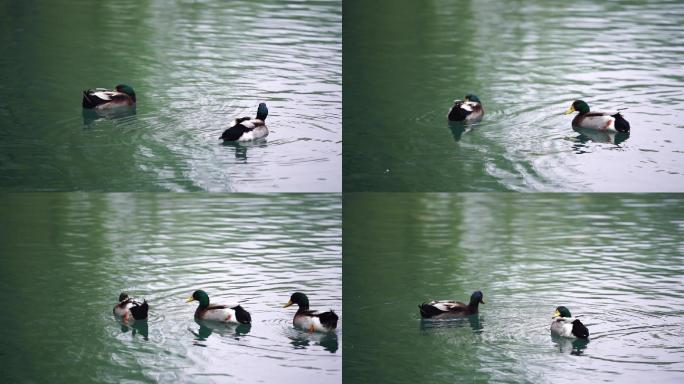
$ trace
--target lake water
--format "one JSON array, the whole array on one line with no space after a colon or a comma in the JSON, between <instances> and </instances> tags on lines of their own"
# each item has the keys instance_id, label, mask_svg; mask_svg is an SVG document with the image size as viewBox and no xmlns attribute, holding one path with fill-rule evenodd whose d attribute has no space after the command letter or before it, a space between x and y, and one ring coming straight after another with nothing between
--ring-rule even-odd
<instances>
[{"instance_id":1,"label":"lake water","mask_svg":"<svg viewBox=\"0 0 684 384\"><path fill-rule=\"evenodd\" d=\"M30 193L0 195L0 294L4 299L0 315L0 376L3 382L41 382L62 383L85 382L154 382L337 383L341 382L343 321L341 289L341 197L335 194L313 195L132 194ZM184 301L195 289L205 289L214 303L241 303L253 316L251 328L195 323L193 316L197 304ZM313 308L334 309L340 317L336 333L312 334L292 328L293 308L282 308L294 291L307 293ZM148 322L124 326L111 315L121 290L149 301L151 307Z\"/></svg>"},{"instance_id":2,"label":"lake water","mask_svg":"<svg viewBox=\"0 0 684 384\"><path fill-rule=\"evenodd\" d=\"M684 379L684 283L684 202L679 195L473 194L351 194L344 195L344 278L345 333L344 382L393 383L681 383ZM453 321L421 321L417 305L430 299L452 299L466 302L474 290L483 291L485 304L480 306L479 316ZM552 338L549 329L552 314L558 305L564 305L590 329L588 344Z\"/></svg>"},{"instance_id":3,"label":"lake water","mask_svg":"<svg viewBox=\"0 0 684 384\"><path fill-rule=\"evenodd\" d=\"M0 59L0 138L0 189L15 191L35 190L136 191L341 191L341 100L342 12L340 0L285 3L278 1L156 1L142 2L131 0L95 4L86 0L70 0L55 2L4 2L0 7L0 47L4 53ZM80 105L84 88L112 87L122 82L134 87L139 102L134 114L102 117L84 116ZM235 117L254 116L259 101L266 101L270 111L267 122L271 132L264 142L224 145L217 139Z\"/></svg>"},{"instance_id":4,"label":"lake water","mask_svg":"<svg viewBox=\"0 0 684 384\"><path fill-rule=\"evenodd\" d=\"M680 1L576 1L553 5L545 1L529 1L524 3L452 1L438 0L397 4L388 0L371 2L344 1L344 23L344 172L347 191L684 191L684 152L681 144L684 140L684 69L682 65L684 32L684 4ZM561 115L575 99L585 99L593 110L613 110L620 108L633 129L629 137L579 134L571 129L571 116ZM468 127L447 124L446 115L453 102L471 92L481 97L486 112L482 123Z\"/></svg>"}]
</instances>

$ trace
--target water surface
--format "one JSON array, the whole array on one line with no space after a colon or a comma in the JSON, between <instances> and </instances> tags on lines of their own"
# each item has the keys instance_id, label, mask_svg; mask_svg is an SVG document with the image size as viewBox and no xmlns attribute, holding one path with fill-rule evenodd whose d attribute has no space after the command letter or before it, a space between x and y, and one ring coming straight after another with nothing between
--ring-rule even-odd
<instances>
[{"instance_id":1,"label":"water surface","mask_svg":"<svg viewBox=\"0 0 684 384\"><path fill-rule=\"evenodd\" d=\"M339 195L285 195L129 194L27 193L3 195L0 201L0 293L4 299L0 314L0 376L3 382L109 382L162 382L339 383L341 379L343 314L341 310L341 200ZM214 303L240 303L251 313L253 325L239 327L197 322L192 318L197 304L184 301L196 289L205 289ZM336 333L312 334L292 328L293 308L282 308L294 291L307 293L314 308L335 310L341 318ZM111 315L121 290L150 301L149 321L123 325Z\"/></svg>"},{"instance_id":2,"label":"water surface","mask_svg":"<svg viewBox=\"0 0 684 384\"><path fill-rule=\"evenodd\" d=\"M684 191L684 154L681 147L684 140L684 70L682 65L684 32L684 3L677 1L576 1L553 5L541 0L518 3L438 0L397 4L386 0L372 2L346 1L344 6L345 22L344 57L345 191ZM571 129L571 117L561 115L576 98L586 100L594 111L621 109L633 128L629 137L581 134ZM486 112L482 122L471 129L445 121L453 100L474 92L483 102Z\"/></svg>"},{"instance_id":3,"label":"water surface","mask_svg":"<svg viewBox=\"0 0 684 384\"><path fill-rule=\"evenodd\" d=\"M123 1L96 4L83 0L51 2L4 2L0 7L0 47L5 54L0 59L0 135L3 145L0 155L0 188L5 190L168 191L337 191L341 190L341 4L338 0L288 3L270 0L257 2L247 1ZM82 116L81 93L85 88L113 87L120 82L134 87L139 103L133 115L103 116ZM235 117L254 116L259 102L266 101L270 111L267 122L271 132L267 139L255 143L223 145L217 138Z\"/></svg>"},{"instance_id":4,"label":"water surface","mask_svg":"<svg viewBox=\"0 0 684 384\"><path fill-rule=\"evenodd\" d=\"M411 383L589 383L674 383L684 381L684 334L682 330L684 298L684 204L678 195L470 194L349 194L344 196L344 303L346 311L344 382ZM466 302L474 290L483 290L485 303L477 316L448 322L421 321L417 305L431 299L452 299ZM563 304L590 329L589 343L552 338L549 328L553 311Z\"/></svg>"}]
</instances>

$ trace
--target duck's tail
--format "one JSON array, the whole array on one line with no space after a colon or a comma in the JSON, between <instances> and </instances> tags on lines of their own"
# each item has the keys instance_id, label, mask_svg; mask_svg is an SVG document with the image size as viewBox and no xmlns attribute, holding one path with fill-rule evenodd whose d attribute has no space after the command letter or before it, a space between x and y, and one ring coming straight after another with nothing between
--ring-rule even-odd
<instances>
[{"instance_id":1,"label":"duck's tail","mask_svg":"<svg viewBox=\"0 0 684 384\"><path fill-rule=\"evenodd\" d=\"M438 315L442 313L442 311L427 303L423 303L419 305L418 306L422 318L431 318Z\"/></svg>"},{"instance_id":2,"label":"duck's tail","mask_svg":"<svg viewBox=\"0 0 684 384\"><path fill-rule=\"evenodd\" d=\"M630 130L630 125L628 121L624 119L620 112L617 113L611 116L615 119L614 123L615 129L619 132L629 132Z\"/></svg>"},{"instance_id":3,"label":"duck's tail","mask_svg":"<svg viewBox=\"0 0 684 384\"><path fill-rule=\"evenodd\" d=\"M586 326L583 325L580 320L574 320L572 323L572 334L576 336L577 338L586 339L589 337L589 332Z\"/></svg>"},{"instance_id":4,"label":"duck's tail","mask_svg":"<svg viewBox=\"0 0 684 384\"><path fill-rule=\"evenodd\" d=\"M320 313L319 317L321 324L330 329L334 329L337 327L338 317L334 312L333 310L328 311L330 312Z\"/></svg>"},{"instance_id":5,"label":"duck's tail","mask_svg":"<svg viewBox=\"0 0 684 384\"><path fill-rule=\"evenodd\" d=\"M130 308L130 312L131 312L135 320L142 320L147 319L148 314L149 306L146 300L144 300L142 304L138 305L135 305Z\"/></svg>"},{"instance_id":6,"label":"duck's tail","mask_svg":"<svg viewBox=\"0 0 684 384\"><path fill-rule=\"evenodd\" d=\"M84 90L83 93L82 107L86 109L91 109L98 105L97 104L93 96L92 98L89 94L90 90Z\"/></svg>"},{"instance_id":7,"label":"duck's tail","mask_svg":"<svg viewBox=\"0 0 684 384\"><path fill-rule=\"evenodd\" d=\"M232 308L235 312L236 318L239 323L244 324L251 324L251 315L239 305L235 306L237 307Z\"/></svg>"}]
</instances>

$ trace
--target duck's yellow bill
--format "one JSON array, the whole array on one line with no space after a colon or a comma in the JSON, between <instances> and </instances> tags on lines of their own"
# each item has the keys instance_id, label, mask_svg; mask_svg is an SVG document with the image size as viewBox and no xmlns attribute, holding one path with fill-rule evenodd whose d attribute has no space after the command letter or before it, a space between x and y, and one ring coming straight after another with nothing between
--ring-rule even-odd
<instances>
[{"instance_id":1,"label":"duck's yellow bill","mask_svg":"<svg viewBox=\"0 0 684 384\"><path fill-rule=\"evenodd\" d=\"M283 308L286 308L292 305L294 303L290 300L289 299L288 303L283 306Z\"/></svg>"},{"instance_id":2,"label":"duck's yellow bill","mask_svg":"<svg viewBox=\"0 0 684 384\"><path fill-rule=\"evenodd\" d=\"M196 300L191 296L187 298L186 301L186 302L190 302Z\"/></svg>"},{"instance_id":3,"label":"duck's yellow bill","mask_svg":"<svg viewBox=\"0 0 684 384\"><path fill-rule=\"evenodd\" d=\"M485 302L482 298L481 300L481 303L484 304L485 304Z\"/></svg>"},{"instance_id":4,"label":"duck's yellow bill","mask_svg":"<svg viewBox=\"0 0 684 384\"><path fill-rule=\"evenodd\" d=\"M559 317L560 317L561 314L560 313L558 310L556 310L553 315L552 318Z\"/></svg>"},{"instance_id":5,"label":"duck's yellow bill","mask_svg":"<svg viewBox=\"0 0 684 384\"><path fill-rule=\"evenodd\" d=\"M576 111L574 108L574 106L570 106L564 113L565 114L570 114Z\"/></svg>"}]
</instances>

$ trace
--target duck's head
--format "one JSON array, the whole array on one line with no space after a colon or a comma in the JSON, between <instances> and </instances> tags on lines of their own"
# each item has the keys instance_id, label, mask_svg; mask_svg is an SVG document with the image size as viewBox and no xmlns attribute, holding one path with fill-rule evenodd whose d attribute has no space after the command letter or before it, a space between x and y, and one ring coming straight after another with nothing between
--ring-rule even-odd
<instances>
[{"instance_id":1,"label":"duck's head","mask_svg":"<svg viewBox=\"0 0 684 384\"><path fill-rule=\"evenodd\" d=\"M261 120L263 121L267 118L268 114L268 109L265 103L261 102L258 107L257 112L256 118Z\"/></svg>"},{"instance_id":2,"label":"duck's head","mask_svg":"<svg viewBox=\"0 0 684 384\"><path fill-rule=\"evenodd\" d=\"M581 114L585 114L589 112L591 110L590 109L587 103L582 100L575 100L570 107L566 110L564 114L570 114L576 111L577 111Z\"/></svg>"},{"instance_id":3,"label":"duck's head","mask_svg":"<svg viewBox=\"0 0 684 384\"><path fill-rule=\"evenodd\" d=\"M132 87L129 86L124 84L120 84L115 87L117 92L125 93L131 97L133 101L136 101L136 97L135 92Z\"/></svg>"},{"instance_id":4,"label":"duck's head","mask_svg":"<svg viewBox=\"0 0 684 384\"><path fill-rule=\"evenodd\" d=\"M119 303L120 303L128 299L129 297L127 293L122 291L119 297Z\"/></svg>"},{"instance_id":5,"label":"duck's head","mask_svg":"<svg viewBox=\"0 0 684 384\"><path fill-rule=\"evenodd\" d=\"M304 294L300 292L296 292L291 295L290 299L287 304L284 305L284 308L291 306L293 304L298 304L299 308L302 309L307 309L309 308L309 304L308 297Z\"/></svg>"},{"instance_id":6,"label":"duck's head","mask_svg":"<svg viewBox=\"0 0 684 384\"><path fill-rule=\"evenodd\" d=\"M471 296L470 301L470 305L472 306L476 306L480 304L485 304L484 300L483 299L483 293L480 291L475 291Z\"/></svg>"},{"instance_id":7,"label":"duck's head","mask_svg":"<svg viewBox=\"0 0 684 384\"><path fill-rule=\"evenodd\" d=\"M476 95L472 94L467 94L465 97L465 101L475 102L476 103L481 104L481 102L479 98Z\"/></svg>"},{"instance_id":8,"label":"duck's head","mask_svg":"<svg viewBox=\"0 0 684 384\"><path fill-rule=\"evenodd\" d=\"M567 308L563 306L558 306L560 307L557 307L552 317L553 318L558 317L571 318L572 316L570 312Z\"/></svg>"},{"instance_id":9,"label":"duck's head","mask_svg":"<svg viewBox=\"0 0 684 384\"><path fill-rule=\"evenodd\" d=\"M186 302L198 301L201 308L202 307L207 307L209 304L209 297L207 293L205 291L201 290L197 290L188 298L187 298Z\"/></svg>"}]
</instances>

